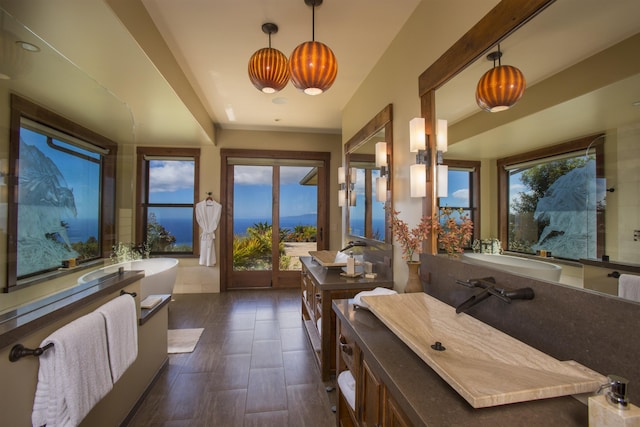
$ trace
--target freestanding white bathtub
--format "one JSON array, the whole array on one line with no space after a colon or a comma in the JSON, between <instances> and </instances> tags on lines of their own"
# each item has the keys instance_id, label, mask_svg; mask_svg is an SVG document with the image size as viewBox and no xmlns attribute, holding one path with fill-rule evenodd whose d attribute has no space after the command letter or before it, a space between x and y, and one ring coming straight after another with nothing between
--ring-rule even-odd
<instances>
[{"instance_id":1,"label":"freestanding white bathtub","mask_svg":"<svg viewBox=\"0 0 640 427\"><path fill-rule=\"evenodd\" d=\"M562 270L561 266L547 262L507 255L497 254L475 253L463 253L463 259L471 263L531 277L544 280L559 281Z\"/></svg>"},{"instance_id":2,"label":"freestanding white bathtub","mask_svg":"<svg viewBox=\"0 0 640 427\"><path fill-rule=\"evenodd\" d=\"M79 278L78 283L82 284L102 277L113 273L117 273L120 267L124 267L125 270L141 270L145 272L145 277L140 281L141 290L140 301L144 300L148 295L159 294L172 294L177 274L178 259L168 258L151 258L124 262L110 265L96 270L90 271Z\"/></svg>"}]
</instances>

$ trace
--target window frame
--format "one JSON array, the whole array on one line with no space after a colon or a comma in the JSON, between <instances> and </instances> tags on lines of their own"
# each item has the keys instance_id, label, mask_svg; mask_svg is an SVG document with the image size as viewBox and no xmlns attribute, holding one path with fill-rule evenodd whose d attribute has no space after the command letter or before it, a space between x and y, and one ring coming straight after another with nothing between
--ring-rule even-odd
<instances>
[{"instance_id":1,"label":"window frame","mask_svg":"<svg viewBox=\"0 0 640 427\"><path fill-rule=\"evenodd\" d=\"M470 196L469 194L470 208L463 207L462 209L470 211L470 218L473 223L473 232L467 248L471 248L474 240L480 239L481 233L481 192L480 181L481 161L476 161L449 159L444 159L443 164L449 167L449 171L457 169L472 169L470 172L469 186ZM443 206L440 205L440 197L438 197L437 202L438 214ZM454 206L449 206L450 208L457 209L460 207Z\"/></svg>"},{"instance_id":2,"label":"window frame","mask_svg":"<svg viewBox=\"0 0 640 427\"><path fill-rule=\"evenodd\" d=\"M158 147L138 147L136 152L137 158L136 191L135 236L136 243L140 243L144 242L145 232L147 228L147 210L150 205L155 206L159 204L148 204L149 186L149 162L144 156L163 157L174 159L184 158L194 161L194 176L193 203L189 205L181 203L173 205L169 204L162 204L162 206L186 207L190 205L193 209L193 223L192 236L193 244L191 252L152 252L151 255L160 255L169 254L175 257L184 256L199 256L200 250L200 242L198 236L199 227L195 217L195 207L200 193L199 188L200 167L199 169L200 152L200 148L180 148Z\"/></svg>"},{"instance_id":3,"label":"window frame","mask_svg":"<svg viewBox=\"0 0 640 427\"><path fill-rule=\"evenodd\" d=\"M117 143L70 120L42 106L32 102L15 94L10 94L10 103L9 167L7 183L9 189L7 199L7 284L3 291L7 292L24 288L51 278L51 270L43 270L41 274L36 273L18 281L17 275L18 189L18 181L21 119L25 118L59 132L89 143L108 152L101 156L100 207L99 233L101 242L99 257L104 257L110 250L113 245L115 234L115 182L118 147Z\"/></svg>"},{"instance_id":4,"label":"window frame","mask_svg":"<svg viewBox=\"0 0 640 427\"><path fill-rule=\"evenodd\" d=\"M594 149L596 157L596 178L604 178L605 152L604 154L605 133L598 133L551 146L503 158L497 159L498 191L498 222L499 238L503 245L503 250L508 250L509 204L509 171L507 167L526 162L539 161L552 157L564 155L589 149ZM599 259L605 252L605 227L604 212L598 211L596 215L596 255Z\"/></svg>"}]
</instances>

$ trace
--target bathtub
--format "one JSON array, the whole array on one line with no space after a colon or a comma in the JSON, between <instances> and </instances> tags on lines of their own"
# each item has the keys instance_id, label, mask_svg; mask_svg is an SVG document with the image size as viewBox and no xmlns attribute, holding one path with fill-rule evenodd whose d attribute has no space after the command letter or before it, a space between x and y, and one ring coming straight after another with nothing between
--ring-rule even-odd
<instances>
[{"instance_id":1,"label":"bathtub","mask_svg":"<svg viewBox=\"0 0 640 427\"><path fill-rule=\"evenodd\" d=\"M79 284L86 283L113 273L117 273L120 267L124 267L125 270L141 270L145 272L145 276L140 282L141 293L140 300L145 299L148 295L159 294L172 294L177 274L177 270L178 260L171 258L151 258L124 262L106 266L97 270L93 270L85 274L78 279Z\"/></svg>"},{"instance_id":2,"label":"bathtub","mask_svg":"<svg viewBox=\"0 0 640 427\"><path fill-rule=\"evenodd\" d=\"M533 278L558 282L562 271L562 267L552 263L525 258L513 256L497 254L475 253L465 253L462 258L470 263L484 266L522 275L528 276Z\"/></svg>"}]
</instances>

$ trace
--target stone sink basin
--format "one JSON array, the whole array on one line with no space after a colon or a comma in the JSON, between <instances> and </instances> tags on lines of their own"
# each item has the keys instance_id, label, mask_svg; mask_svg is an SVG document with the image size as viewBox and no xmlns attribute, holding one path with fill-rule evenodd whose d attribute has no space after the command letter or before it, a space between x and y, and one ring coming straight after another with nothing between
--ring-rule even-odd
<instances>
[{"instance_id":1,"label":"stone sink basin","mask_svg":"<svg viewBox=\"0 0 640 427\"><path fill-rule=\"evenodd\" d=\"M607 381L606 377L573 361L560 361L464 313L456 314L454 308L424 293L405 294L363 297L369 308L378 318L465 399L475 408L479 408L554 397L594 392L599 386Z\"/></svg>"},{"instance_id":2,"label":"stone sink basin","mask_svg":"<svg viewBox=\"0 0 640 427\"><path fill-rule=\"evenodd\" d=\"M323 251L309 251L309 253L316 262L320 265L324 267L341 267L346 266L346 258L344 258L344 261L336 261L336 257L338 253L338 251L321 250Z\"/></svg>"}]
</instances>

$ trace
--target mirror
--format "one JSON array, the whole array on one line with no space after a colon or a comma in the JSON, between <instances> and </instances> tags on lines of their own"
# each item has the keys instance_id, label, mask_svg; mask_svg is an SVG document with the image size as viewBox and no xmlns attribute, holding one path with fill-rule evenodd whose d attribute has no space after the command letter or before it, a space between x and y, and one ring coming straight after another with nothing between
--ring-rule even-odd
<instances>
[{"instance_id":1,"label":"mirror","mask_svg":"<svg viewBox=\"0 0 640 427\"><path fill-rule=\"evenodd\" d=\"M640 64L637 52L640 47L640 22L633 18L640 12L640 5L628 3L612 5L569 0L554 3L533 19L500 42L503 53L502 63L517 66L525 73L528 85L525 95L513 109L494 114L481 111L475 104L474 94L477 81L492 65L485 57L487 52L436 91L437 116L449 120L449 149L444 159L480 160L484 169L482 197L483 238L498 237L498 215L495 194L498 184L495 175L497 159L518 155L602 132L606 133L604 161L607 186L615 191L607 193L605 213L605 252L612 262L637 265L640 261L640 249L633 243L633 232L638 222L628 217L630 212L636 212L640 203L640 195L637 190L637 166L640 156ZM563 264L563 271L576 270L576 275L560 283L583 287L590 287L583 281L581 265ZM596 37L593 26L598 28ZM553 36L562 33L562 38Z\"/></svg>"},{"instance_id":2,"label":"mirror","mask_svg":"<svg viewBox=\"0 0 640 427\"><path fill-rule=\"evenodd\" d=\"M89 207L99 205L97 198L107 193L97 195L88 190L100 178L96 172L91 176L86 168L76 175L68 159L82 159L95 164L94 157L81 147L73 149L56 144L56 137L36 147L32 141L39 136L40 119L51 125L54 114L72 122L57 130L82 139L84 134L79 127L85 127L95 133L115 141L130 143L134 141L133 117L129 106L110 91L60 54L57 50L16 19L8 12L0 7L0 40L3 54L0 58L0 91L5 102L1 103L0 172L0 216L9 227L1 231L5 241L13 242L0 252L2 282L0 288L6 292L21 288L30 290L22 293L13 292L0 303L0 311L8 304L17 304L52 293L60 287L70 287L67 283L53 283L57 277L62 282L66 273L58 270L60 263L54 257L34 256L35 250L46 247L74 258L87 246L92 245L99 226ZM18 127L28 127L31 132L31 139L18 132L24 145L12 144L10 138L12 126L12 95L31 101L36 106L23 115L29 120L23 122L18 118ZM19 202L9 205L13 183L29 181L25 176L35 180L34 189L24 193L25 198L31 197L28 204L18 197ZM10 161L20 150L29 151L38 162L21 161L17 181L14 176L16 167ZM112 233L102 230L104 246L111 247ZM114 222L113 214L104 209L104 222ZM24 210L17 214L10 211L17 205ZM45 145L52 147L49 152L41 147Z\"/></svg>"},{"instance_id":3,"label":"mirror","mask_svg":"<svg viewBox=\"0 0 640 427\"><path fill-rule=\"evenodd\" d=\"M346 175L347 200L345 204L348 208L347 213L348 235L355 237L368 239L391 243L390 223L384 208L386 203L391 203L391 192L390 165L392 165L392 107L390 103L359 131L345 144L346 170L351 172ZM380 166L376 166L376 146L382 152L378 155L383 161ZM386 142L386 147L378 144Z\"/></svg>"}]
</instances>

